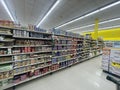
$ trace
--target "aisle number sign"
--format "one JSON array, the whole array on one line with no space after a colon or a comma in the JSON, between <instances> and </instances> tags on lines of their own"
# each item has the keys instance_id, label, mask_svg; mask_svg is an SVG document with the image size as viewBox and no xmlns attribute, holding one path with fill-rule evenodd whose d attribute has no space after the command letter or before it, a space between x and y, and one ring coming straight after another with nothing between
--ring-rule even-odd
<instances>
[{"instance_id":1,"label":"aisle number sign","mask_svg":"<svg viewBox=\"0 0 120 90\"><path fill-rule=\"evenodd\" d=\"M111 64L113 67L120 68L120 63L114 62L111 63Z\"/></svg>"}]
</instances>

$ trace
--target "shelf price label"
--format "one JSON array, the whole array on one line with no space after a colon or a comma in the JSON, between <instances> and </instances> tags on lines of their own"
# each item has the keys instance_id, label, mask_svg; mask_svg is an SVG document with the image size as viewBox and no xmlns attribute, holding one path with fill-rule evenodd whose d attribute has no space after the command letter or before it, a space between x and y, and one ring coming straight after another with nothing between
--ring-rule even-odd
<instances>
[{"instance_id":1,"label":"shelf price label","mask_svg":"<svg viewBox=\"0 0 120 90\"><path fill-rule=\"evenodd\" d=\"M113 67L120 68L120 63L114 62L111 63L111 64Z\"/></svg>"}]
</instances>

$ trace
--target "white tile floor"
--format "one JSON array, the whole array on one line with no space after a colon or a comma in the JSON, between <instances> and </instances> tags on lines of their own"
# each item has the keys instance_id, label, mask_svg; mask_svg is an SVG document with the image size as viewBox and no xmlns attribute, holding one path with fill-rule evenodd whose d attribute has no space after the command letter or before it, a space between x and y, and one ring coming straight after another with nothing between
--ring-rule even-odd
<instances>
[{"instance_id":1,"label":"white tile floor","mask_svg":"<svg viewBox=\"0 0 120 90\"><path fill-rule=\"evenodd\" d=\"M99 57L97 57L88 61L78 64L69 68L62 70L51 75L46 76L40 79L34 80L30 82L24 84L17 87L16 90L116 90L116 89L115 85L111 82L108 81L104 78L106 78L106 74L102 72L101 67L101 56Z\"/></svg>"}]
</instances>

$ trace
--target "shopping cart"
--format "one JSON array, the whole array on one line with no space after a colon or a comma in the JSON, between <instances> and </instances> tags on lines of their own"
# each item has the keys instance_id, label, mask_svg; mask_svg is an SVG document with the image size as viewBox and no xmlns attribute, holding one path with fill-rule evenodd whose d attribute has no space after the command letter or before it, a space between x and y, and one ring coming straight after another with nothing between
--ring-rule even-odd
<instances>
[{"instance_id":1,"label":"shopping cart","mask_svg":"<svg viewBox=\"0 0 120 90\"><path fill-rule=\"evenodd\" d=\"M116 84L116 86L117 90L120 90L120 77L119 79L115 77L111 76L107 76L106 79L110 81L111 81Z\"/></svg>"}]
</instances>

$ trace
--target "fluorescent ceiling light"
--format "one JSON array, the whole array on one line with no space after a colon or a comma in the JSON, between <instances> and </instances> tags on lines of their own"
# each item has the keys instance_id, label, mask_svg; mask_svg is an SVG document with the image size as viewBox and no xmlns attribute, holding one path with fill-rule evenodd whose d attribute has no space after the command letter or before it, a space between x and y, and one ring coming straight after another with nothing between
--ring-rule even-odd
<instances>
[{"instance_id":1,"label":"fluorescent ceiling light","mask_svg":"<svg viewBox=\"0 0 120 90\"><path fill-rule=\"evenodd\" d=\"M120 18L114 18L116 19L107 20L99 23L99 24L103 24L114 21L120 20Z\"/></svg>"},{"instance_id":2,"label":"fluorescent ceiling light","mask_svg":"<svg viewBox=\"0 0 120 90\"><path fill-rule=\"evenodd\" d=\"M82 29L92 26L96 25L94 24L89 24L91 25L83 26L81 27L68 30L66 31L70 31ZM101 22L99 22L99 24L103 24L114 21L120 20L120 18L116 18L114 19L108 20Z\"/></svg>"},{"instance_id":3,"label":"fluorescent ceiling light","mask_svg":"<svg viewBox=\"0 0 120 90\"><path fill-rule=\"evenodd\" d=\"M114 6L120 4L120 1L116 1L118 2L115 2L111 4L96 10L85 15L83 15L80 17L76 19L70 21L61 25L58 26L54 29L57 29L61 27L65 26L69 24L82 19L97 13L101 11L105 10Z\"/></svg>"},{"instance_id":4,"label":"fluorescent ceiling light","mask_svg":"<svg viewBox=\"0 0 120 90\"><path fill-rule=\"evenodd\" d=\"M65 26L69 24L82 19L89 16L99 12L99 10L97 10L95 11L90 13L80 17L71 21L61 25L55 28L56 29L60 28L61 27Z\"/></svg>"},{"instance_id":5,"label":"fluorescent ceiling light","mask_svg":"<svg viewBox=\"0 0 120 90\"><path fill-rule=\"evenodd\" d=\"M98 30L103 30L113 28L119 28L120 26L120 25L116 25L116 26L107 27L101 28ZM88 30L86 31L80 31L83 32L92 32L94 30Z\"/></svg>"},{"instance_id":6,"label":"fluorescent ceiling light","mask_svg":"<svg viewBox=\"0 0 120 90\"><path fill-rule=\"evenodd\" d=\"M89 32L93 32L95 30L85 30L83 31L79 31L81 32L77 31L74 33L82 33Z\"/></svg>"},{"instance_id":7,"label":"fluorescent ceiling light","mask_svg":"<svg viewBox=\"0 0 120 90\"><path fill-rule=\"evenodd\" d=\"M54 9L58 4L59 4L60 0L57 0L55 3L47 13L37 25L38 28L41 24L47 17Z\"/></svg>"},{"instance_id":8,"label":"fluorescent ceiling light","mask_svg":"<svg viewBox=\"0 0 120 90\"><path fill-rule=\"evenodd\" d=\"M117 26L106 27L98 29L101 30L113 28L117 28L120 27L120 25L115 25Z\"/></svg>"},{"instance_id":9,"label":"fluorescent ceiling light","mask_svg":"<svg viewBox=\"0 0 120 90\"><path fill-rule=\"evenodd\" d=\"M4 0L1 0L1 2L8 14L13 22L15 22L15 20L12 15L12 14L6 4Z\"/></svg>"},{"instance_id":10,"label":"fluorescent ceiling light","mask_svg":"<svg viewBox=\"0 0 120 90\"><path fill-rule=\"evenodd\" d=\"M116 1L118 2L113 3L102 8L99 10L102 11L112 7L117 5L120 4L120 0Z\"/></svg>"},{"instance_id":11,"label":"fluorescent ceiling light","mask_svg":"<svg viewBox=\"0 0 120 90\"><path fill-rule=\"evenodd\" d=\"M87 28L87 27L94 26L94 24L90 24L92 25L89 25L81 27L68 30L66 31L71 31L80 29Z\"/></svg>"}]
</instances>

